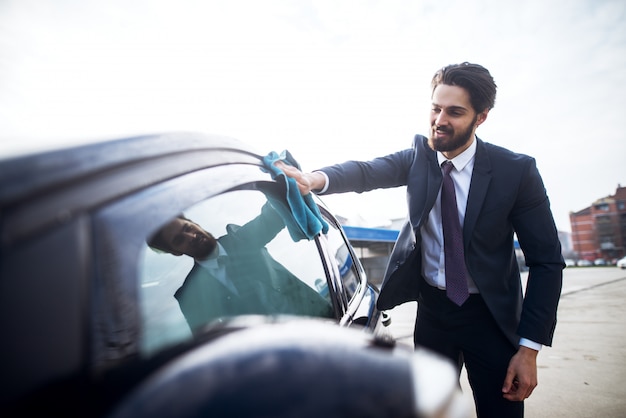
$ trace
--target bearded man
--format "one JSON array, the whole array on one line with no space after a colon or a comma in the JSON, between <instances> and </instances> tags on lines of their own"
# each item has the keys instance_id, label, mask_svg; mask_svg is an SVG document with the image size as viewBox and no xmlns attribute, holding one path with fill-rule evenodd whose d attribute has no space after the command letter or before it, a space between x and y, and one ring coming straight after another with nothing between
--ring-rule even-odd
<instances>
[{"instance_id":1,"label":"bearded man","mask_svg":"<svg viewBox=\"0 0 626 418\"><path fill-rule=\"evenodd\" d=\"M383 310L411 301L418 301L418 308L414 337L415 346L427 347L451 359L460 368L466 367L479 417L523 417L523 400L530 396L537 383L536 358L541 347L552 343L564 266L559 239L546 192L534 159L483 141L476 136L476 129L484 123L495 102L496 85L489 71L482 66L465 62L447 66L436 72L432 80L432 102L429 137L416 135L411 148L368 161L350 161L306 173L285 165L280 165L286 174L297 180L301 194L315 192L321 194L370 191L374 189L407 186L408 218L396 242L385 275L377 307ZM518 239L529 273L524 296L514 246L514 234Z\"/></svg>"},{"instance_id":2,"label":"bearded man","mask_svg":"<svg viewBox=\"0 0 626 418\"><path fill-rule=\"evenodd\" d=\"M194 258L194 265L180 288L176 291L175 296L192 332L201 333L203 328L216 320L241 315L277 315L284 314L331 318L334 314L330 303L271 256L265 245L271 241L285 226L279 213L267 202L262 208L261 214L242 226L231 224L226 225L226 234L218 238L194 222L181 215L173 219L157 231L149 241L149 245L154 249L178 256L188 256Z\"/></svg>"}]
</instances>

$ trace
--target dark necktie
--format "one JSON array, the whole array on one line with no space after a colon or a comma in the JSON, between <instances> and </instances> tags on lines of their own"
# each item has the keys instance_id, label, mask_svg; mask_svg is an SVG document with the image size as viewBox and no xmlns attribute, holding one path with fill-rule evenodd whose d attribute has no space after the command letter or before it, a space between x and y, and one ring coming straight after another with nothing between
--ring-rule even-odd
<instances>
[{"instance_id":1,"label":"dark necktie","mask_svg":"<svg viewBox=\"0 0 626 418\"><path fill-rule=\"evenodd\" d=\"M454 168L451 161L446 161L442 165L444 175L441 193L441 207L442 223L444 239L444 245L446 280L446 293L449 299L453 301L457 305L461 306L469 296L467 281L467 272L465 264L462 231L459 219L454 184L449 172Z\"/></svg>"},{"instance_id":2,"label":"dark necktie","mask_svg":"<svg viewBox=\"0 0 626 418\"><path fill-rule=\"evenodd\" d=\"M228 261L228 256L222 255L217 257L218 270L215 274L219 276L219 280L233 293L237 295L239 294L238 289L233 280L229 276L226 269Z\"/></svg>"}]
</instances>

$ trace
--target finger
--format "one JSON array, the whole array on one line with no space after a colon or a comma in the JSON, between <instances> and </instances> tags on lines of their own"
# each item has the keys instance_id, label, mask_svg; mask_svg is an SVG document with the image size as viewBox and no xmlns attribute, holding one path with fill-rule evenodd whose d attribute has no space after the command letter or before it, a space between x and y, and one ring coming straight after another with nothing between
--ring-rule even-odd
<instances>
[{"instance_id":1,"label":"finger","mask_svg":"<svg viewBox=\"0 0 626 418\"><path fill-rule=\"evenodd\" d=\"M506 394L507 393L511 392L514 388L513 384L515 377L515 373L512 369L508 369L506 374L505 379L503 383L502 392Z\"/></svg>"},{"instance_id":2,"label":"finger","mask_svg":"<svg viewBox=\"0 0 626 418\"><path fill-rule=\"evenodd\" d=\"M281 169L285 175L295 180L298 188L301 195L305 196L311 192L311 185L309 180L306 175L297 168L287 164L286 164L280 160L274 163L277 167Z\"/></svg>"},{"instance_id":3,"label":"finger","mask_svg":"<svg viewBox=\"0 0 626 418\"><path fill-rule=\"evenodd\" d=\"M305 174L296 169L291 168L293 169L285 174L291 177L295 180L301 195L308 195L311 191L310 182Z\"/></svg>"},{"instance_id":4,"label":"finger","mask_svg":"<svg viewBox=\"0 0 626 418\"><path fill-rule=\"evenodd\" d=\"M274 162L274 166L275 166L280 169L284 171L286 171L290 166L286 164L282 161L280 160L278 160Z\"/></svg>"},{"instance_id":5,"label":"finger","mask_svg":"<svg viewBox=\"0 0 626 418\"><path fill-rule=\"evenodd\" d=\"M275 165L279 168L288 176L296 179L297 180L301 177L302 173L296 168L280 161L280 166L277 162Z\"/></svg>"},{"instance_id":6,"label":"finger","mask_svg":"<svg viewBox=\"0 0 626 418\"><path fill-rule=\"evenodd\" d=\"M538 384L530 384L526 391L525 397L526 399L529 398L532 394L537 385Z\"/></svg>"},{"instance_id":7,"label":"finger","mask_svg":"<svg viewBox=\"0 0 626 418\"><path fill-rule=\"evenodd\" d=\"M512 386L508 393L504 393L504 398L511 401L522 401L530 397L536 385L530 384L520 384L515 378L512 385Z\"/></svg>"},{"instance_id":8,"label":"finger","mask_svg":"<svg viewBox=\"0 0 626 418\"><path fill-rule=\"evenodd\" d=\"M504 397L512 401L523 401L526 397L527 390L525 385L521 384L516 377L512 384L512 388L508 394Z\"/></svg>"}]
</instances>

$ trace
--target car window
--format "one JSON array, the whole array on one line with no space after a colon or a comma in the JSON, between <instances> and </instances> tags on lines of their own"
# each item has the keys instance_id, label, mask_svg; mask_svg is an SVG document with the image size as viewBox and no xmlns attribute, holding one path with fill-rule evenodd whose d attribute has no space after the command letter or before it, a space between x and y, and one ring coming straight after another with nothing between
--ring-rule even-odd
<instances>
[{"instance_id":1,"label":"car window","mask_svg":"<svg viewBox=\"0 0 626 418\"><path fill-rule=\"evenodd\" d=\"M331 318L335 317L328 289L325 271L315 241L293 241L284 225L283 220L264 193L258 190L235 190L211 198L189 208L159 227L146 245L140 260L139 273L141 289L142 349L143 353L151 353L164 347L187 340L208 324L238 315L254 314L267 315L288 314Z\"/></svg>"},{"instance_id":2,"label":"car window","mask_svg":"<svg viewBox=\"0 0 626 418\"><path fill-rule=\"evenodd\" d=\"M337 263L344 291L348 301L352 298L356 292L360 283L357 265L351 253L347 242L338 226L329 221L329 230L326 236L329 248L331 252L334 256Z\"/></svg>"}]
</instances>

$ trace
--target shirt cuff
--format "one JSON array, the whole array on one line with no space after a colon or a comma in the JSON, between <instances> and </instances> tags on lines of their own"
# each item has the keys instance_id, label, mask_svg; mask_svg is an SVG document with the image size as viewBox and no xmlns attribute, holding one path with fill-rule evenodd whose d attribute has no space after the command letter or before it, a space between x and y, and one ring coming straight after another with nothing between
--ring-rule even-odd
<instances>
[{"instance_id":1,"label":"shirt cuff","mask_svg":"<svg viewBox=\"0 0 626 418\"><path fill-rule=\"evenodd\" d=\"M535 342L531 340L524 338L520 338L519 345L522 346L538 351L542 350L543 345Z\"/></svg>"},{"instance_id":2,"label":"shirt cuff","mask_svg":"<svg viewBox=\"0 0 626 418\"><path fill-rule=\"evenodd\" d=\"M325 179L325 183L323 188L319 190L314 191L314 193L318 194L322 194L326 192L328 188L329 184L329 179L326 173L322 171L316 171L314 172L322 174Z\"/></svg>"}]
</instances>

